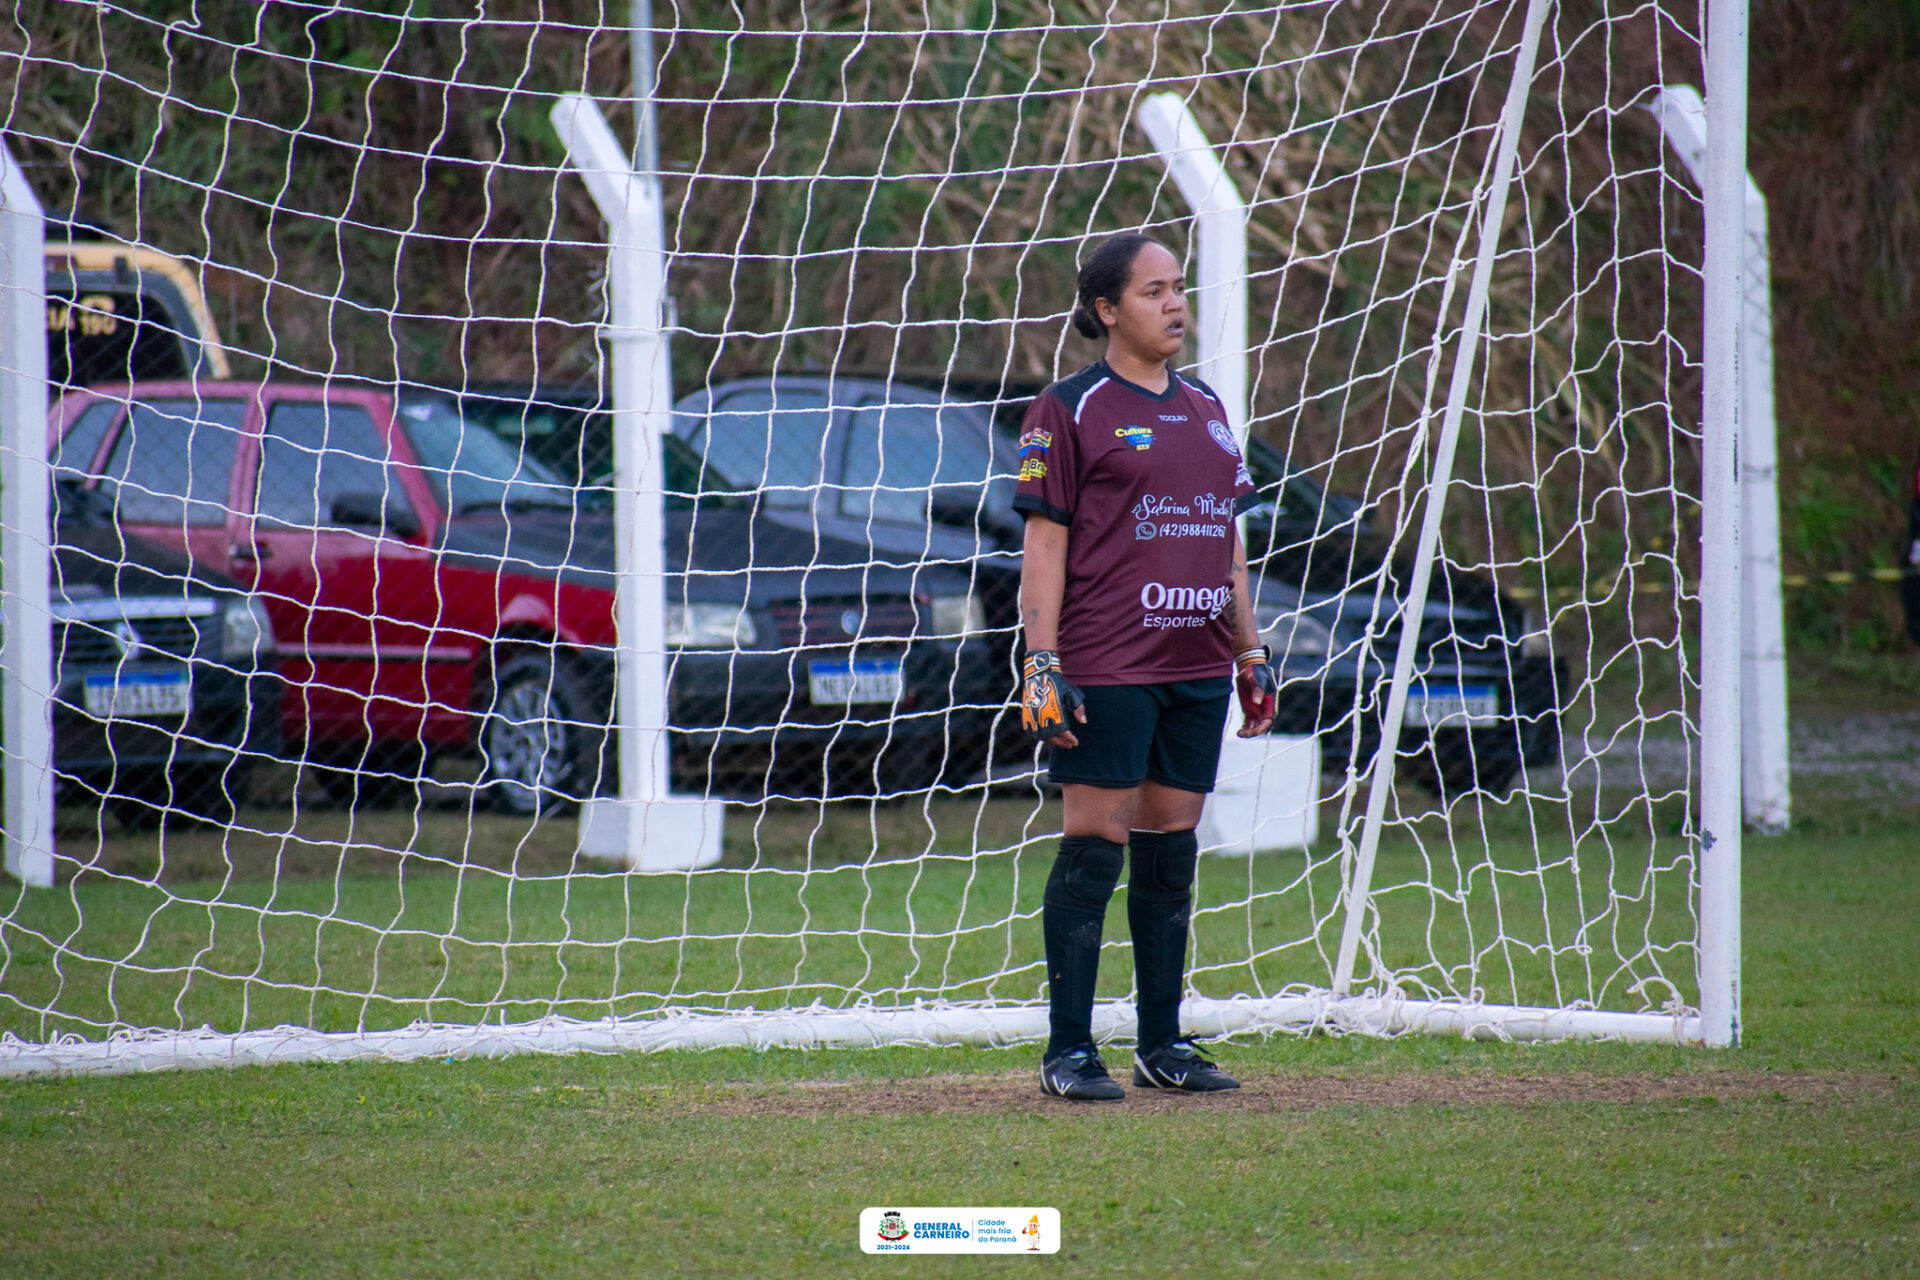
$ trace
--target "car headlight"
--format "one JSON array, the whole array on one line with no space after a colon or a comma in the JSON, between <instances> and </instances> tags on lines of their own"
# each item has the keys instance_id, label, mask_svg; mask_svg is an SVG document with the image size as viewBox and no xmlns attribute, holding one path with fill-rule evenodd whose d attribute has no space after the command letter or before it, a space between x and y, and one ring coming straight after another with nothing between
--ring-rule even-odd
<instances>
[{"instance_id":1,"label":"car headlight","mask_svg":"<svg viewBox=\"0 0 1920 1280\"><path fill-rule=\"evenodd\" d=\"M1291 609L1271 606L1262 606L1255 609L1255 620L1261 641L1270 647L1276 660L1289 656L1325 657L1332 651L1332 637L1330 629L1311 615Z\"/></svg>"},{"instance_id":2,"label":"car headlight","mask_svg":"<svg viewBox=\"0 0 1920 1280\"><path fill-rule=\"evenodd\" d=\"M1524 613L1523 624L1524 631L1520 641L1520 653L1523 658L1550 658L1553 654L1550 621L1542 608L1530 607Z\"/></svg>"},{"instance_id":3,"label":"car headlight","mask_svg":"<svg viewBox=\"0 0 1920 1280\"><path fill-rule=\"evenodd\" d=\"M668 606L665 642L668 647L689 648L743 648L751 646L757 640L757 629L749 612L741 605L692 603Z\"/></svg>"},{"instance_id":4,"label":"car headlight","mask_svg":"<svg viewBox=\"0 0 1920 1280\"><path fill-rule=\"evenodd\" d=\"M936 596L931 599L931 619L935 635L942 638L958 638L985 631L987 626L984 605L972 595L957 596Z\"/></svg>"},{"instance_id":5,"label":"car headlight","mask_svg":"<svg viewBox=\"0 0 1920 1280\"><path fill-rule=\"evenodd\" d=\"M256 598L249 597L243 601L229 604L224 614L222 637L222 656L227 662L248 661L257 662L273 653L275 646L273 630L264 605Z\"/></svg>"}]
</instances>

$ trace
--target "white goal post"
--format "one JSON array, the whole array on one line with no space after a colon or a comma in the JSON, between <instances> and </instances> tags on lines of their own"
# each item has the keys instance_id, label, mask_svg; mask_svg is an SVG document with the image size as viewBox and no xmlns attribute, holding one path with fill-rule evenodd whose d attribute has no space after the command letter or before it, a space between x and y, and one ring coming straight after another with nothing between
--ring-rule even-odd
<instances>
[{"instance_id":1,"label":"white goal post","mask_svg":"<svg viewBox=\"0 0 1920 1280\"><path fill-rule=\"evenodd\" d=\"M1286 797L1293 848L1206 827L1182 1017L1194 1035L1336 1032L1738 1044L1742 717L1741 371L1761 366L1743 317L1746 3L1709 0L1697 18L1578 0L1278 0L1072 17L1030 0L947 0L913 11L672 2L609 25L548 16L214 15L189 31L120 4L36 13L0 38L6 288L0 373L6 881L0 883L0 1075L707 1047L1017 1044L1046 1034L1039 898L1061 830L1059 802L1013 708L1021 409L1098 353L1067 325L1077 264L1101 235L1144 230L1186 257L1197 322L1187 368L1219 389L1261 499L1244 517L1257 621L1282 674L1280 735L1306 745L1311 798ZM1131 945L1119 910L1108 919L1095 1035L1132 1035ZM1704 85L1704 161L1665 144L1656 112L1691 78ZM1784 763L1745 796L1760 826L1786 821ZM234 369L216 378L191 353L219 346Z\"/></svg>"},{"instance_id":2,"label":"white goal post","mask_svg":"<svg viewBox=\"0 0 1920 1280\"><path fill-rule=\"evenodd\" d=\"M0 298L0 465L0 600L0 665L5 671L0 720L6 727L4 809L5 870L29 886L46 887L53 883L53 799L49 699L44 673L51 668L49 609L45 433L47 370L42 333L46 311L43 257L43 212L21 167L0 138L0 253L5 253L4 298Z\"/></svg>"}]
</instances>

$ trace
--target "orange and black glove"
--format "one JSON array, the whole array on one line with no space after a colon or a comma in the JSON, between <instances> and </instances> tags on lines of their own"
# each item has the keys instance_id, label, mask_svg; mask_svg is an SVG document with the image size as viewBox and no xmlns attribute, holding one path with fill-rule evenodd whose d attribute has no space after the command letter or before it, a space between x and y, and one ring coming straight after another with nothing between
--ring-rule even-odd
<instances>
[{"instance_id":1,"label":"orange and black glove","mask_svg":"<svg viewBox=\"0 0 1920 1280\"><path fill-rule=\"evenodd\" d=\"M1062 674L1057 650L1028 651L1023 664L1022 726L1044 740L1072 728L1072 714L1084 704L1083 694Z\"/></svg>"},{"instance_id":2,"label":"orange and black glove","mask_svg":"<svg viewBox=\"0 0 1920 1280\"><path fill-rule=\"evenodd\" d=\"M1273 719L1277 708L1278 679L1271 661L1270 649L1263 644L1239 652L1235 658L1235 683L1245 724L1256 724Z\"/></svg>"}]
</instances>

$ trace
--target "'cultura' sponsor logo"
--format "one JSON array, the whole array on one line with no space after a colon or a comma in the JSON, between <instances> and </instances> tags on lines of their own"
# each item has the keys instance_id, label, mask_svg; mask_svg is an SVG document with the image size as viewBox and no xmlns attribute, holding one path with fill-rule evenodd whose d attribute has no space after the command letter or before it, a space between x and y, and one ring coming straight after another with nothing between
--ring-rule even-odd
<instances>
[{"instance_id":1,"label":"'cultura' sponsor logo","mask_svg":"<svg viewBox=\"0 0 1920 1280\"><path fill-rule=\"evenodd\" d=\"M1154 434L1151 429L1137 426L1129 426L1115 429L1115 435L1126 440L1137 451L1144 451L1150 448L1154 440Z\"/></svg>"}]
</instances>

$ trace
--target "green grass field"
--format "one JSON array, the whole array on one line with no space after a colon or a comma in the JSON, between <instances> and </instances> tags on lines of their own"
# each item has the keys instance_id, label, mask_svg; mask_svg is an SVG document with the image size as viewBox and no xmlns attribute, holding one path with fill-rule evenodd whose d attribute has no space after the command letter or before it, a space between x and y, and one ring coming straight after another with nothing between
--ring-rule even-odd
<instances>
[{"instance_id":1,"label":"green grass field","mask_svg":"<svg viewBox=\"0 0 1920 1280\"><path fill-rule=\"evenodd\" d=\"M922 998L1032 1000L1040 996L1038 909L1055 842L1019 838L1031 804L946 800L932 806L935 827L962 835L935 843L928 857L914 841L870 830L867 809L775 813L758 827L736 817L740 866L715 873L640 877L524 857L491 865L335 841L337 864L290 875L274 841L207 831L169 835L165 866L101 871L153 836L109 838L109 856L53 891L0 890L0 937L7 949L0 1027L32 1040L123 1025L241 1030L290 1023L327 1030L384 1029L417 1021L522 1021L553 1013L589 1018L652 1012L667 1004L761 1008L844 1002L862 991L883 1005ZM1692 935L1681 840L1655 839L1665 871L1647 872L1645 814L1582 834L1526 836L1518 814L1462 810L1449 819L1435 811L1386 842L1374 879L1384 956L1437 991L1551 1006L1585 995L1604 1007L1637 1007L1630 983L1662 972L1689 997L1691 963L1665 951ZM1338 868L1329 839L1313 853L1206 859L1201 877L1194 987L1213 997L1325 983L1339 937ZM1115 905L1102 992L1120 998L1130 989L1125 911ZM435 816L468 832L474 850L525 849L506 819ZM356 839L406 847L410 813L360 821ZM964 854L974 817L1007 837L976 858ZM222 851L225 875L201 875L209 847ZM921 814L885 812L895 827L914 826ZM1052 805L1040 814L1040 831L1058 827Z\"/></svg>"},{"instance_id":2,"label":"green grass field","mask_svg":"<svg viewBox=\"0 0 1920 1280\"><path fill-rule=\"evenodd\" d=\"M0 1276L741 1274L960 1274L1019 1265L959 1257L888 1261L859 1253L855 1221L865 1205L1048 1204L1062 1210L1066 1245L1045 1267L1093 1275L1898 1275L1920 1271L1920 805L1803 786L1793 835L1745 843L1743 1046L1726 1052L1610 1044L1509 1045L1422 1037L1245 1039L1220 1050L1248 1087L1220 1099L1134 1097L1111 1109L1072 1108L1037 1094L1034 1049L695 1053L188 1072L144 1077L0 1082ZM244 843L170 833L165 861L108 840L96 868L22 904L6 888L0 913L67 948L41 957L14 926L6 990L81 1015L169 1025L395 1025L415 1018L644 1011L619 993L760 991L762 1007L860 982L891 995L980 993L964 976L1005 970L997 993L1025 999L1038 989L1034 921L1047 847L1020 845L1026 810L988 807L980 859L841 866L841 855L872 845L950 851L919 813L891 810L849 835L819 812L769 813L758 834L763 864L784 874L648 896L649 879L540 880L567 862L538 832L472 839L534 880L510 881L483 866L396 865L370 846L398 842L375 825L279 858L281 879L264 878ZM1616 936L1656 943L1690 931L1683 898L1629 876L1629 825L1666 850L1661 811L1587 840L1577 868L1564 835L1525 839L1515 814L1478 813L1419 822L1383 852L1381 885L1427 876L1450 888L1446 847L1470 849L1471 909L1429 916L1429 895L1389 892L1380 939L1397 963L1468 946L1489 999L1538 997L1572 975L1567 931L1614 891ZM1339 924L1320 922L1333 872L1298 858L1208 863L1207 900L1236 905L1202 919L1200 989L1216 994L1311 979ZM908 909L968 926L949 944L903 943ZM865 921L847 936L794 937L806 912ZM1304 940L1245 964L1247 933ZM1542 885L1556 901L1584 894L1588 913L1538 907ZM1125 993L1125 950L1106 964L1110 994ZM1486 946L1495 909L1505 938L1560 947ZM14 1009L7 1029L39 1039L42 1024ZM1109 934L1124 943L1124 913L1116 902ZM682 930L693 942L633 941ZM300 993L319 972L333 993Z\"/></svg>"}]
</instances>

